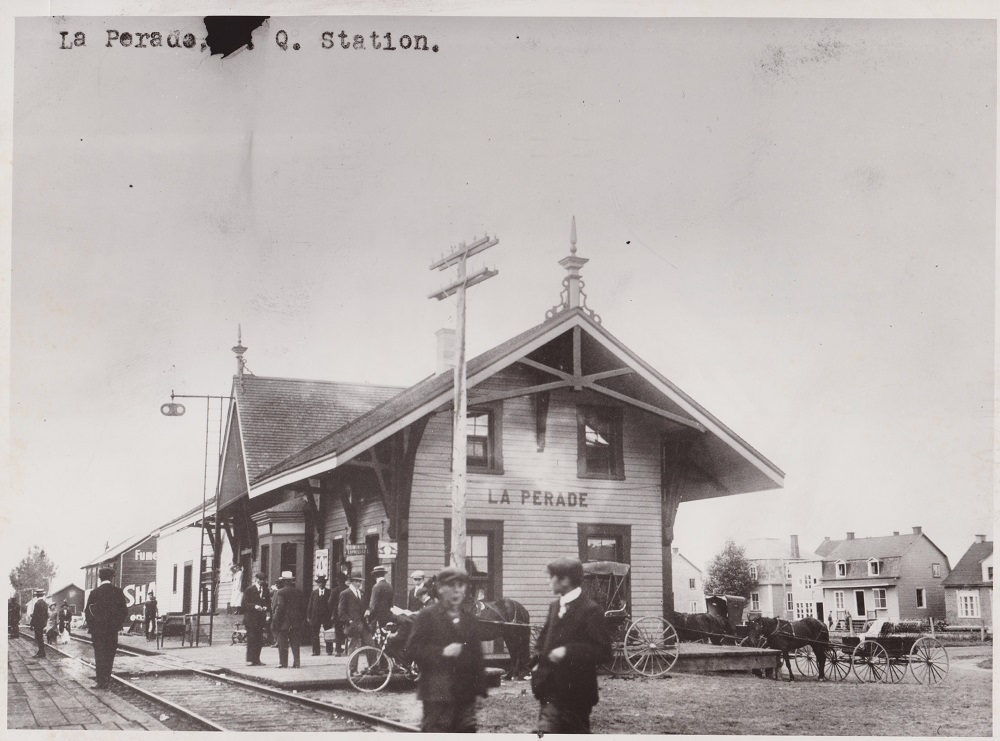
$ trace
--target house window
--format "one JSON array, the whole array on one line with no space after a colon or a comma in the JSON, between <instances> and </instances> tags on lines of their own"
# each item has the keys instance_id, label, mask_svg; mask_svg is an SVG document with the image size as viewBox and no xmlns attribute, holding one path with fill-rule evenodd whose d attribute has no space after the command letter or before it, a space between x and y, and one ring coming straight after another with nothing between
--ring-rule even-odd
<instances>
[{"instance_id":1,"label":"house window","mask_svg":"<svg viewBox=\"0 0 1000 741\"><path fill-rule=\"evenodd\" d=\"M847 573L847 566L846 562L842 561L838 561L836 564L836 577L846 577Z\"/></svg>"},{"instance_id":2,"label":"house window","mask_svg":"<svg viewBox=\"0 0 1000 741\"><path fill-rule=\"evenodd\" d=\"M689 589L696 589L696 579L694 578L689 578L688 582L689 584Z\"/></svg>"},{"instance_id":3,"label":"house window","mask_svg":"<svg viewBox=\"0 0 1000 741\"><path fill-rule=\"evenodd\" d=\"M795 603L795 613L796 619L800 619L813 616L813 604L810 602L802 603L804 602Z\"/></svg>"},{"instance_id":4,"label":"house window","mask_svg":"<svg viewBox=\"0 0 1000 741\"><path fill-rule=\"evenodd\" d=\"M868 562L868 576L877 576L881 574L881 562L871 558Z\"/></svg>"},{"instance_id":5,"label":"house window","mask_svg":"<svg viewBox=\"0 0 1000 741\"><path fill-rule=\"evenodd\" d=\"M790 564L786 564L785 567L785 576L786 580L790 580L793 578L791 566Z\"/></svg>"},{"instance_id":6,"label":"house window","mask_svg":"<svg viewBox=\"0 0 1000 741\"><path fill-rule=\"evenodd\" d=\"M844 595L844 591L837 591L834 593L835 609L840 610L845 610Z\"/></svg>"},{"instance_id":7,"label":"house window","mask_svg":"<svg viewBox=\"0 0 1000 741\"><path fill-rule=\"evenodd\" d=\"M808 574L804 576L804 589L811 589L813 584L812 580L812 576Z\"/></svg>"},{"instance_id":8,"label":"house window","mask_svg":"<svg viewBox=\"0 0 1000 741\"><path fill-rule=\"evenodd\" d=\"M794 611L794 595L790 592L786 594L786 611Z\"/></svg>"},{"instance_id":9,"label":"house window","mask_svg":"<svg viewBox=\"0 0 1000 741\"><path fill-rule=\"evenodd\" d=\"M586 478L605 478L620 479L624 478L622 446L622 409L609 407L578 407L578 476Z\"/></svg>"},{"instance_id":10,"label":"house window","mask_svg":"<svg viewBox=\"0 0 1000 741\"><path fill-rule=\"evenodd\" d=\"M699 612L699 607L697 601L691 601L689 604L689 612L693 614Z\"/></svg>"},{"instance_id":11,"label":"house window","mask_svg":"<svg viewBox=\"0 0 1000 741\"><path fill-rule=\"evenodd\" d=\"M759 593L753 591L750 595L750 609L754 611L760 611L760 598Z\"/></svg>"},{"instance_id":12,"label":"house window","mask_svg":"<svg viewBox=\"0 0 1000 741\"><path fill-rule=\"evenodd\" d=\"M933 563L932 566L932 578L941 578L941 567L939 563Z\"/></svg>"},{"instance_id":13,"label":"house window","mask_svg":"<svg viewBox=\"0 0 1000 741\"><path fill-rule=\"evenodd\" d=\"M751 579L755 581L758 580L758 569L756 564L751 563L749 566L749 574Z\"/></svg>"},{"instance_id":14,"label":"house window","mask_svg":"<svg viewBox=\"0 0 1000 741\"><path fill-rule=\"evenodd\" d=\"M172 593L177 594L178 576L178 568L177 564L174 564L172 572Z\"/></svg>"},{"instance_id":15,"label":"house window","mask_svg":"<svg viewBox=\"0 0 1000 741\"><path fill-rule=\"evenodd\" d=\"M501 434L502 406L498 403L487 407L475 407L467 413L467 468L470 472L503 474Z\"/></svg>"},{"instance_id":16,"label":"house window","mask_svg":"<svg viewBox=\"0 0 1000 741\"><path fill-rule=\"evenodd\" d=\"M969 590L960 590L958 593L958 616L964 618L976 618L980 617L979 596L977 592Z\"/></svg>"},{"instance_id":17,"label":"house window","mask_svg":"<svg viewBox=\"0 0 1000 741\"><path fill-rule=\"evenodd\" d=\"M874 607L876 609L887 609L886 598L886 589L873 589Z\"/></svg>"},{"instance_id":18,"label":"house window","mask_svg":"<svg viewBox=\"0 0 1000 741\"><path fill-rule=\"evenodd\" d=\"M916 588L916 608L926 608L926 602L925 589L921 588Z\"/></svg>"},{"instance_id":19,"label":"house window","mask_svg":"<svg viewBox=\"0 0 1000 741\"><path fill-rule=\"evenodd\" d=\"M988 565L987 570L987 580L989 581L993 581L993 567Z\"/></svg>"},{"instance_id":20,"label":"house window","mask_svg":"<svg viewBox=\"0 0 1000 741\"><path fill-rule=\"evenodd\" d=\"M579 523L578 528L578 549L580 561L614 561L620 563L630 563L631 542L630 537L630 526L626 525L597 524Z\"/></svg>"}]
</instances>

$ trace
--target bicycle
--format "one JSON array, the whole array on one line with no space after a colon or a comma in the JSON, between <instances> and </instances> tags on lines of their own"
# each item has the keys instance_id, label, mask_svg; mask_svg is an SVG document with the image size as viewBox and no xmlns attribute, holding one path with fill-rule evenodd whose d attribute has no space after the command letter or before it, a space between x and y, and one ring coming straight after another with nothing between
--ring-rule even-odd
<instances>
[{"instance_id":1,"label":"bicycle","mask_svg":"<svg viewBox=\"0 0 1000 741\"><path fill-rule=\"evenodd\" d=\"M347 675L349 684L357 690L363 692L377 692L387 687L394 674L399 674L411 682L416 682L421 674L416 663L407 659L405 655L405 645L413 620L401 615L397 620L377 629L373 637L374 645L362 646L350 654L348 661Z\"/></svg>"}]
</instances>

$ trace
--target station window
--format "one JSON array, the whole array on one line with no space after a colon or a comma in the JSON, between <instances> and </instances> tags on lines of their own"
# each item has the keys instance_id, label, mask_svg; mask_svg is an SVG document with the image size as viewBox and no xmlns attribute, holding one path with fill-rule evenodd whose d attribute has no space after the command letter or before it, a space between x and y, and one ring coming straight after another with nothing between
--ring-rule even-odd
<instances>
[{"instance_id":1,"label":"station window","mask_svg":"<svg viewBox=\"0 0 1000 741\"><path fill-rule=\"evenodd\" d=\"M873 589L874 605L875 609L887 609L886 589Z\"/></svg>"},{"instance_id":2,"label":"station window","mask_svg":"<svg viewBox=\"0 0 1000 741\"><path fill-rule=\"evenodd\" d=\"M926 600L925 589L921 588L916 588L916 608L926 608Z\"/></svg>"},{"instance_id":3,"label":"station window","mask_svg":"<svg viewBox=\"0 0 1000 741\"><path fill-rule=\"evenodd\" d=\"M494 600L502 598L502 572L503 522L495 520L466 520L466 546L465 569L469 575L469 592L477 599ZM444 520L445 562L451 563L451 518Z\"/></svg>"},{"instance_id":4,"label":"station window","mask_svg":"<svg viewBox=\"0 0 1000 741\"><path fill-rule=\"evenodd\" d=\"M622 409L612 407L582 406L578 409L578 476L585 478L601 478L620 479L624 478L624 472L622 446Z\"/></svg>"},{"instance_id":5,"label":"station window","mask_svg":"<svg viewBox=\"0 0 1000 741\"><path fill-rule=\"evenodd\" d=\"M470 472L481 473L503 473L501 432L502 426L502 405L498 403L470 409L467 414L467 468Z\"/></svg>"},{"instance_id":6,"label":"station window","mask_svg":"<svg viewBox=\"0 0 1000 741\"><path fill-rule=\"evenodd\" d=\"M614 561L620 563L630 564L631 542L631 525L578 523L578 556L581 561ZM622 594L618 595L626 604L630 604L630 584L626 578ZM615 608L622 605L616 603Z\"/></svg>"},{"instance_id":7,"label":"station window","mask_svg":"<svg viewBox=\"0 0 1000 741\"><path fill-rule=\"evenodd\" d=\"M270 568L270 545L262 545L260 549L260 572L265 576L265 584L271 584L270 575L271 571Z\"/></svg>"},{"instance_id":8,"label":"station window","mask_svg":"<svg viewBox=\"0 0 1000 741\"><path fill-rule=\"evenodd\" d=\"M174 563L172 573L172 593L177 594L178 576L178 565Z\"/></svg>"}]
</instances>

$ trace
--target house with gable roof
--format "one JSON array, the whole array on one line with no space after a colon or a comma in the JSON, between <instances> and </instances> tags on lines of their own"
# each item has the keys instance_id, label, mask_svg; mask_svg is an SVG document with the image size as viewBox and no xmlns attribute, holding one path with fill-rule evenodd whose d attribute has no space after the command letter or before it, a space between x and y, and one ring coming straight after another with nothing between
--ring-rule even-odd
<instances>
[{"instance_id":1,"label":"house with gable roof","mask_svg":"<svg viewBox=\"0 0 1000 741\"><path fill-rule=\"evenodd\" d=\"M823 597L818 587L822 569L822 560L817 554L800 550L798 536L793 534L787 541L777 538L757 538L749 540L745 547L744 556L749 563L750 575L754 582L750 594L748 609L765 617L775 617L792 620L810 617L825 620Z\"/></svg>"},{"instance_id":2,"label":"house with gable roof","mask_svg":"<svg viewBox=\"0 0 1000 741\"><path fill-rule=\"evenodd\" d=\"M542 322L468 361L466 560L476 591L487 598L514 597L539 619L551 598L545 565L556 556L570 554L585 560L612 560L632 565L630 607L634 615L656 615L672 608L672 546L677 509L682 502L774 489L783 485L784 473L742 438L618 340L586 304L579 272L587 260L577 256L574 238L570 255L559 262L567 271L560 303L549 310ZM240 344L219 483L219 515L239 557L258 565L263 535L258 522L263 513L296 501L303 506L303 576L311 569L316 551L325 552L328 570L337 564L368 575L376 563L389 566L398 604L403 603L410 570L436 571L450 561L453 369L446 367L408 388L357 390L356 416L336 416L341 397L304 399L293 381L281 401L260 398L268 380L245 374Z\"/></svg>"},{"instance_id":3,"label":"house with gable roof","mask_svg":"<svg viewBox=\"0 0 1000 741\"><path fill-rule=\"evenodd\" d=\"M951 625L992 626L993 570L992 562L993 542L987 541L985 535L975 535L976 539L942 583L945 589L946 620Z\"/></svg>"},{"instance_id":4,"label":"house with gable roof","mask_svg":"<svg viewBox=\"0 0 1000 741\"><path fill-rule=\"evenodd\" d=\"M895 532L890 536L855 538L855 533L848 531L846 539L834 541L828 538L815 550L823 559L822 584L825 604L832 606L836 620L857 622L871 619L910 620L943 619L945 615L944 581L950 570L948 558L923 532L921 527L914 527L911 534Z\"/></svg>"}]
</instances>

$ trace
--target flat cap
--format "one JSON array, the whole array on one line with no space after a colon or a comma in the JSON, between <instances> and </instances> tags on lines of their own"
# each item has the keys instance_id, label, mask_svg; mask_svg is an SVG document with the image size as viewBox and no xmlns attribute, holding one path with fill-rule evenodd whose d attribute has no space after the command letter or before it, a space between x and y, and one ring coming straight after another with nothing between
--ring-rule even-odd
<instances>
[{"instance_id":1,"label":"flat cap","mask_svg":"<svg viewBox=\"0 0 1000 741\"><path fill-rule=\"evenodd\" d=\"M466 571L460 568L452 566L447 566L438 573L436 577L437 585L457 582L464 583L468 583L468 575Z\"/></svg>"}]
</instances>

